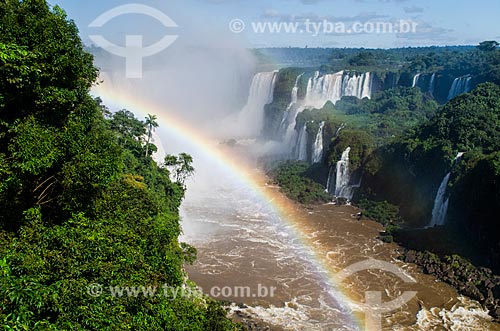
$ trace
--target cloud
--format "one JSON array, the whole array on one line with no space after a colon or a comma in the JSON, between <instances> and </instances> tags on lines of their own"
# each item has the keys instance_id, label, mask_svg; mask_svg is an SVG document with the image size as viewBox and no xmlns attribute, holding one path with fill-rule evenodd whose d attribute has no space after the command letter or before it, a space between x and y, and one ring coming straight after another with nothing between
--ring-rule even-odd
<instances>
[{"instance_id":1,"label":"cloud","mask_svg":"<svg viewBox=\"0 0 500 331\"><path fill-rule=\"evenodd\" d=\"M424 12L424 8L416 6L411 6L413 7L405 7L404 9L405 13L422 13Z\"/></svg>"},{"instance_id":2,"label":"cloud","mask_svg":"<svg viewBox=\"0 0 500 331\"><path fill-rule=\"evenodd\" d=\"M267 18L276 18L280 17L280 15L278 11L274 9L266 9L262 15L262 17Z\"/></svg>"},{"instance_id":3,"label":"cloud","mask_svg":"<svg viewBox=\"0 0 500 331\"><path fill-rule=\"evenodd\" d=\"M477 45L484 40L478 39L468 39L464 41L465 44L472 45Z\"/></svg>"},{"instance_id":4,"label":"cloud","mask_svg":"<svg viewBox=\"0 0 500 331\"><path fill-rule=\"evenodd\" d=\"M276 10L272 9L268 9L263 12L262 17L268 19L274 19L279 20L285 22L302 22L307 20L319 22L325 20L332 22L341 22L345 23L360 22L365 22L377 20L389 20L390 16L386 15L382 15L375 12L363 12L353 16L322 16L311 12L307 13L289 14L281 14Z\"/></svg>"},{"instance_id":5,"label":"cloud","mask_svg":"<svg viewBox=\"0 0 500 331\"><path fill-rule=\"evenodd\" d=\"M393 2L397 3L401 3L409 1L410 0L378 0L379 2L388 3ZM356 2L368 2L370 1L364 0L353 0Z\"/></svg>"},{"instance_id":6,"label":"cloud","mask_svg":"<svg viewBox=\"0 0 500 331\"><path fill-rule=\"evenodd\" d=\"M320 2L325 0L298 0L302 3L307 5L319 3Z\"/></svg>"},{"instance_id":7,"label":"cloud","mask_svg":"<svg viewBox=\"0 0 500 331\"><path fill-rule=\"evenodd\" d=\"M426 41L435 42L450 42L456 40L456 38L449 35L455 30L442 27L434 26L426 22L422 21L417 21L418 25L416 31L417 32L405 33L401 33L397 34L397 38L401 39L412 40Z\"/></svg>"},{"instance_id":8,"label":"cloud","mask_svg":"<svg viewBox=\"0 0 500 331\"><path fill-rule=\"evenodd\" d=\"M336 22L366 22L376 20L387 20L391 17L390 16L377 14L376 12L363 12L354 16L348 16L330 17L329 19Z\"/></svg>"}]
</instances>

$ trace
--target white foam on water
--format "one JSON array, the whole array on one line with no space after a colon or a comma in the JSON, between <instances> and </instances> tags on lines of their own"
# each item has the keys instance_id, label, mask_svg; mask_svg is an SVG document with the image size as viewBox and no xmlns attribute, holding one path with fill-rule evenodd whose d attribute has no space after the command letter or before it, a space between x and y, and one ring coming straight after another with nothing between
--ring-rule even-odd
<instances>
[{"instance_id":1,"label":"white foam on water","mask_svg":"<svg viewBox=\"0 0 500 331\"><path fill-rule=\"evenodd\" d=\"M461 331L479 331L488 330L484 323L492 320L487 311L477 302L465 297L459 297L459 302L449 309L433 307L429 309L423 308L418 312L417 317L416 330L438 330Z\"/></svg>"},{"instance_id":2,"label":"white foam on water","mask_svg":"<svg viewBox=\"0 0 500 331\"><path fill-rule=\"evenodd\" d=\"M249 306L245 308L241 308L234 304L229 307L229 316L238 315L238 312L243 312L245 315L250 316L254 319L259 320L265 323L279 326L285 330L296 331L355 331L356 329L337 324L333 315L325 316L326 318L330 317L332 321L327 323L319 321L312 316L319 310L326 310L331 307L327 305L323 298L319 298L321 309L316 309L312 308L306 303L315 301L312 297L304 296L293 298L290 302L285 302L283 306L279 307L272 305L268 307L256 306ZM341 313L339 309L328 309L333 314Z\"/></svg>"}]
</instances>

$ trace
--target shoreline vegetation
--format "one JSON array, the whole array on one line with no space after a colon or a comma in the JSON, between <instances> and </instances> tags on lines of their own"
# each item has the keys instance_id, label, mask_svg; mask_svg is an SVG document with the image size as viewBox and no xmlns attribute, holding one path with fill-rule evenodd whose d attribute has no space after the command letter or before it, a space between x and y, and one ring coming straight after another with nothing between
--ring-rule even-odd
<instances>
[{"instance_id":1,"label":"shoreline vegetation","mask_svg":"<svg viewBox=\"0 0 500 331\"><path fill-rule=\"evenodd\" d=\"M398 208L385 201L381 202L363 200L358 204L353 204L353 207L361 211L363 216L359 221L372 220L384 225L384 231L380 233L378 238L386 243L396 242L402 249L401 255L398 257L401 261L417 265L422 272L433 276L456 289L458 293L477 301L487 309L496 322L500 324L500 276L494 274L491 269L475 266L468 260L456 254L441 257L427 250L417 250L409 248L402 239L401 228L392 221L398 218ZM279 186L281 192L304 208L308 208L308 205L319 205L334 201L338 206L347 203L345 199L336 199L330 196L326 199L320 191L324 192L324 188L306 176L303 171L307 170L308 165L302 162L287 161L279 165L265 165L270 180L270 184Z\"/></svg>"},{"instance_id":2,"label":"shoreline vegetation","mask_svg":"<svg viewBox=\"0 0 500 331\"><path fill-rule=\"evenodd\" d=\"M75 24L59 6L50 6L43 0L4 1L0 5L0 181L0 318L4 330L212 330L231 331L242 330L243 326L229 320L221 304L205 295L169 297L158 293L145 293L144 287L194 288L194 284L188 280L183 264L194 262L196 249L178 240L181 232L179 210L185 191L184 182L193 172L191 155L167 156L162 164L158 164L151 158L157 147L151 143L152 130L158 126L154 114L141 121L125 109L112 114L98 99L94 99L88 92L99 76L91 55L85 51ZM115 296L110 288L127 288L126 294Z\"/></svg>"},{"instance_id":3,"label":"shoreline vegetation","mask_svg":"<svg viewBox=\"0 0 500 331\"><path fill-rule=\"evenodd\" d=\"M15 330L104 329L224 331L242 330L244 325L230 321L222 303L205 296L190 298L153 297L150 301L135 297L90 296L89 285L134 286L151 283L182 287L194 287L183 266L196 260L196 249L178 240L181 232L179 210L185 191L184 181L193 173L192 158L188 154L170 155L159 166L151 157L157 147L151 143L152 131L157 125L153 114L141 122L128 109L111 114L99 99L93 99L88 92L99 76L92 55L86 52L75 24L59 6L50 6L44 0L6 1L0 5L0 191L0 316L5 328ZM410 63L402 79L410 85L411 73L424 72L428 75L438 69L450 84L457 75L476 74L474 91L458 97L441 107L429 95L409 86L392 88L379 94L372 100L347 98L336 105L328 103L325 108L301 113L297 123L328 121L324 132L342 132L334 139L323 164L312 168L306 163L290 162L272 171L271 175L287 196L303 205L327 202L330 198L319 183L318 173L332 166L348 145L352 145L352 167L364 170L371 188L357 200L365 215L387 226L381 240L403 244L419 242L399 224L411 213L397 203L405 199L420 207L420 196L431 196L435 185L451 166L457 150L468 152L453 170L451 216L461 225L474 229L480 243L498 242L494 210L498 188L496 180L500 175L500 120L499 116L500 74L498 45L484 49L412 55L400 50L390 67L396 68L403 61ZM432 274L485 305L497 320L500 314L500 278L487 268L479 268L457 255L443 256L408 249L401 260L420 265L426 273ZM351 50L353 58L343 56L322 68L328 72L347 65L355 70L376 70L383 64L375 53ZM286 106L297 75L288 72L289 83L280 85L283 89L275 100ZM403 197L398 196L401 183L410 184L422 190ZM379 171L400 175L394 182L382 182ZM376 195L392 184L396 188L389 197ZM447 98L447 90L435 90L441 101ZM349 123L352 127L343 130L344 123L335 123L335 116ZM263 330L267 327L244 322L252 330ZM418 209L417 223L429 215ZM482 221L477 228L466 222L471 219ZM486 246L494 257L500 256L495 247ZM267 116L280 107L267 106ZM304 97L304 79L297 96ZM392 161L401 168L393 168L383 161ZM317 128L311 125L306 134L314 134ZM383 72L384 79L396 74ZM481 186L487 188L482 191L470 189ZM428 197L421 205L429 207ZM403 140L392 140L404 133ZM452 118L459 124L450 127ZM395 159L383 159L392 154Z\"/></svg>"},{"instance_id":4,"label":"shoreline vegetation","mask_svg":"<svg viewBox=\"0 0 500 331\"><path fill-rule=\"evenodd\" d=\"M499 42L485 41L474 47L371 50L334 50L331 57L321 65L303 68L293 63L278 72L272 103L264 107L266 121L262 134L265 139L286 143L289 158L299 160L280 163L263 160L265 169L272 178L272 184L280 186L283 193L295 201L305 204L324 203L330 200L337 169L343 169L340 187L351 202L362 209L363 216L378 221L387 228L379 238L388 243L395 242L405 248L402 259L418 264L425 273L433 274L459 291L483 304L498 321L500 310L500 252L498 218L500 211L500 66ZM364 90L354 96L342 90L328 95L322 94L322 82L339 82L341 76L343 81L370 79L369 93ZM298 113L293 124L296 141L285 141L279 129L289 107ZM303 51L291 49L277 52L283 58L292 58ZM294 90L298 100L290 106L290 94ZM345 203L347 198L339 198L339 204Z\"/></svg>"}]
</instances>

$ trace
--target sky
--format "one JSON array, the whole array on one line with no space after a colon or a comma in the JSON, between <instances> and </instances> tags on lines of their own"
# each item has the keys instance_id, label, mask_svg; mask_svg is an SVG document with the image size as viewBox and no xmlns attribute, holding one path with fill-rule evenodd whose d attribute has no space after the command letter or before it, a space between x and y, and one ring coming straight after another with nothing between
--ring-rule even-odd
<instances>
[{"instance_id":1,"label":"sky","mask_svg":"<svg viewBox=\"0 0 500 331\"><path fill-rule=\"evenodd\" d=\"M88 35L100 34L114 44L125 45L125 35L142 35L144 44L154 44L166 34L178 36L177 40L187 45L195 46L202 42L218 45L226 44L248 47L350 47L383 48L437 45L474 45L484 40L500 40L500 21L497 16L500 11L500 0L457 1L441 0L284 0L142 0L130 2L121 0L89 0L85 1L63 0L48 0L52 4L57 4L67 11L69 18L74 19L80 30L82 38L86 44L92 43ZM154 18L139 14L129 14L114 18L101 27L89 27L90 23L100 15L113 8L130 3L147 5L164 13L176 23L177 27L166 27ZM374 32L370 28L378 23L392 24L393 33ZM401 22L416 23L416 29L408 33L397 33ZM279 23L280 30L270 31L269 25ZM356 32L352 31L353 23L359 23ZM285 31L285 24L296 29ZM333 30L329 23L336 24Z\"/></svg>"}]
</instances>

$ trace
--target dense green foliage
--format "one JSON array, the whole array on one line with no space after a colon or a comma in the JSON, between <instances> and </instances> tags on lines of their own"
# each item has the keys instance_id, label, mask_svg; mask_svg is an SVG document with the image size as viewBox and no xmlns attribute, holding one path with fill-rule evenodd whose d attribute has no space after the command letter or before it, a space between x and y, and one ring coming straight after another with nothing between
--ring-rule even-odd
<instances>
[{"instance_id":1,"label":"dense green foliage","mask_svg":"<svg viewBox=\"0 0 500 331\"><path fill-rule=\"evenodd\" d=\"M273 97L273 103L266 105L264 111L266 120L262 132L263 136L267 138L276 138L281 121L283 112L289 105L291 101L291 90L293 89L296 80L299 75L303 73L302 69L292 68L286 68L279 71L274 88Z\"/></svg>"},{"instance_id":2,"label":"dense green foliage","mask_svg":"<svg viewBox=\"0 0 500 331\"><path fill-rule=\"evenodd\" d=\"M412 187L432 187L428 194L430 199L434 198L432 192L436 191L440 181L444 175L448 171L455 165L458 172L462 160L467 160L467 165L460 172L464 174L470 172L476 165L478 161L499 150L500 144L500 106L499 101L500 87L494 84L488 83L480 86L471 93L457 97L451 101L434 117L429 121L415 128L406 135L379 150L378 154L384 161L378 173L384 177L391 173L394 176L401 172L402 177L407 177L401 181L406 182ZM453 160L459 151L467 153L456 165ZM491 174L495 174L497 170L492 170ZM390 195L390 191L385 193Z\"/></svg>"},{"instance_id":3,"label":"dense green foliage","mask_svg":"<svg viewBox=\"0 0 500 331\"><path fill-rule=\"evenodd\" d=\"M378 202L365 199L359 201L359 207L363 209L363 215L368 218L375 220L385 225L388 225L392 223L396 223L400 221L399 210L397 206L391 204L386 201Z\"/></svg>"},{"instance_id":4,"label":"dense green foliage","mask_svg":"<svg viewBox=\"0 0 500 331\"><path fill-rule=\"evenodd\" d=\"M427 145L439 144L443 145L447 144L452 150L471 151L476 149L486 154L498 150L498 146L500 141L500 134L499 130L500 124L500 86L491 83L487 83L478 87L473 93L460 96L449 102L437 116L429 123L421 127L413 136L420 141L425 141Z\"/></svg>"},{"instance_id":5,"label":"dense green foliage","mask_svg":"<svg viewBox=\"0 0 500 331\"><path fill-rule=\"evenodd\" d=\"M164 164L158 166L149 155L157 149L150 143L151 133L156 124L152 115L144 122L136 119L131 112L125 110L111 114L87 93L97 75L90 55L84 52L75 26L58 7L51 8L42 0L9 0L0 3L0 303L0 320L5 330L232 330L237 327L225 318L226 313L219 304L204 296L166 296L163 286L191 289L195 287L187 278L182 265L194 261L196 249L177 241L181 230L178 210L184 194L184 181L193 171L190 155L169 156ZM114 286L151 287L155 293L146 294L144 289L128 295L112 295ZM91 284L101 284L103 292L96 296L91 296Z\"/></svg>"},{"instance_id":6,"label":"dense green foliage","mask_svg":"<svg viewBox=\"0 0 500 331\"><path fill-rule=\"evenodd\" d=\"M270 172L270 175L273 179L275 184L279 185L284 193L293 200L304 204L323 203L330 201L331 197L325 191L323 186L314 181L310 178L308 178L306 172L309 167L307 163L290 161L279 165Z\"/></svg>"},{"instance_id":7,"label":"dense green foliage","mask_svg":"<svg viewBox=\"0 0 500 331\"><path fill-rule=\"evenodd\" d=\"M285 48L264 48L253 50L260 63L277 63L284 67L318 67L322 65L329 66L337 70L349 69L370 64L378 69L383 68L389 68L394 71L404 63L410 63L412 58L429 54L454 54L474 51L474 47L470 46L433 46L429 47L413 47L390 49L341 48ZM365 55L362 53L368 53L372 55Z\"/></svg>"},{"instance_id":8,"label":"dense green foliage","mask_svg":"<svg viewBox=\"0 0 500 331\"><path fill-rule=\"evenodd\" d=\"M462 252L472 259L481 261L498 270L500 266L498 240L499 236L497 220L500 212L500 163L499 159L500 141L500 87L492 83L480 84L473 92L455 98L448 103L430 120L414 128L403 136L377 149L366 164L362 187L359 194L375 201L387 201L400 207L400 214L408 227L419 228L429 224L435 196L441 182L446 173L451 172L451 179L448 185L446 195L450 198L447 222L448 232L461 239L447 245L446 253ZM465 241L472 243L469 249L464 249L461 245ZM454 160L458 152L466 152L460 159ZM404 239L412 241L410 234L406 233Z\"/></svg>"},{"instance_id":9,"label":"dense green foliage","mask_svg":"<svg viewBox=\"0 0 500 331\"><path fill-rule=\"evenodd\" d=\"M402 87L381 92L375 94L373 98L360 100L354 97L345 97L335 105L329 102L321 110L304 110L297 118L297 128L307 123L308 132L312 136L317 133L317 123L325 121L324 135L327 141L331 141L326 159L328 164L333 165L339 160L342 153L347 147L351 147L350 159L353 169L357 169L368 160L375 148L383 145L420 123L432 117L438 109L438 104L432 100L428 99L420 90Z\"/></svg>"},{"instance_id":10,"label":"dense green foliage","mask_svg":"<svg viewBox=\"0 0 500 331\"><path fill-rule=\"evenodd\" d=\"M364 215L386 224L396 223L404 228L404 238L397 230L385 234L384 240L400 239L412 242L411 233L429 224L437 191L445 175L451 171L451 179L445 192L450 202L445 230L460 239L446 245L447 254L460 252L475 260L473 254L480 256L483 263L500 270L500 251L497 219L500 212L500 100L500 50L496 41L486 41L475 47L439 48L415 48L387 50L333 50L331 59L315 69L287 69L290 74L306 73L299 82L299 99L303 98L308 80L317 69L324 74L346 69L352 72L372 72L374 92L371 99L360 100L354 97L344 97L334 105L329 102L320 109L306 110L298 115L296 130L306 124L308 136L308 155L320 122L325 121L323 163L302 170L302 176L325 185L327 173L337 162L346 148L350 146L349 167L352 183L362 183L352 199L364 209ZM455 77L471 77L471 92L448 100L449 92ZM470 241L472 249L463 249L456 244ZM287 78L287 88L291 89L293 76ZM458 152L466 152L460 159L454 160ZM269 109L283 110L271 105ZM276 99L272 103L277 105L280 101Z\"/></svg>"}]
</instances>

